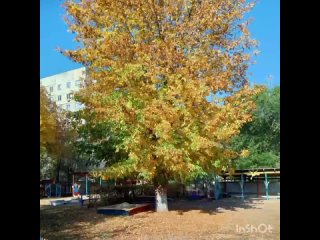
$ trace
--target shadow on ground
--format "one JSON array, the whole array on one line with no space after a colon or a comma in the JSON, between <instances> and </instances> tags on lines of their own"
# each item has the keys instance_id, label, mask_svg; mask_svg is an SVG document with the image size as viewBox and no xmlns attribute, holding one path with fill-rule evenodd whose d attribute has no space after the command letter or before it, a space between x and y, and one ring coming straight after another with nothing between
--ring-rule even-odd
<instances>
[{"instance_id":1,"label":"shadow on ground","mask_svg":"<svg viewBox=\"0 0 320 240\"><path fill-rule=\"evenodd\" d=\"M110 226L111 223L115 221L124 221L116 217L97 214L95 208L88 208L85 206L64 206L58 206L54 207L50 206L40 206L40 212L41 236L51 240L60 239L106 239L120 235L126 229L122 226L116 229L103 228L98 231L93 230L101 223L105 223L106 226ZM260 201L249 199L244 200L232 198L228 198L226 199L209 201L205 199L199 200L176 200L169 202L169 208L170 212L177 212L177 214L182 215L187 212L196 210L201 214L215 215L227 211L236 211L242 209L254 208L259 209L259 205L264 203ZM147 219L150 214L155 214L154 211L150 211L140 216ZM126 221L130 221L131 216L125 217ZM138 218L140 215L134 215L134 218Z\"/></svg>"},{"instance_id":2,"label":"shadow on ground","mask_svg":"<svg viewBox=\"0 0 320 240\"><path fill-rule=\"evenodd\" d=\"M221 212L230 211L236 211L240 209L248 209L253 208L260 209L259 205L262 205L262 200L250 199L246 199L244 200L236 198L225 198L227 199L215 200L209 200L205 199L197 200L184 200L176 201L172 202L169 206L169 211L175 211L179 212L179 214L183 215L183 213L194 210L198 210L203 213L207 213L213 215Z\"/></svg>"},{"instance_id":3,"label":"shadow on ground","mask_svg":"<svg viewBox=\"0 0 320 240\"><path fill-rule=\"evenodd\" d=\"M82 206L58 206L54 207L50 206L41 206L40 211L40 232L41 236L45 238L50 240L59 239L88 239L85 235L85 231L91 227L99 223L103 222L107 220L105 216L100 215L96 213L96 209L92 208L87 208L86 206L80 207ZM105 232L100 235L106 235L110 234Z\"/></svg>"}]
</instances>

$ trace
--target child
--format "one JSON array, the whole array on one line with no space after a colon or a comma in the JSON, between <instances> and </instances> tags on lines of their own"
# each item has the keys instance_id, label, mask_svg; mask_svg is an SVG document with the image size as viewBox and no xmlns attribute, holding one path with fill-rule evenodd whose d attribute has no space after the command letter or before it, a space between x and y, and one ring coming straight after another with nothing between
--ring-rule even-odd
<instances>
[{"instance_id":1,"label":"child","mask_svg":"<svg viewBox=\"0 0 320 240\"><path fill-rule=\"evenodd\" d=\"M80 193L79 188L80 190L80 185L79 185L76 183L72 186L73 190L73 196L75 197L79 197Z\"/></svg>"}]
</instances>

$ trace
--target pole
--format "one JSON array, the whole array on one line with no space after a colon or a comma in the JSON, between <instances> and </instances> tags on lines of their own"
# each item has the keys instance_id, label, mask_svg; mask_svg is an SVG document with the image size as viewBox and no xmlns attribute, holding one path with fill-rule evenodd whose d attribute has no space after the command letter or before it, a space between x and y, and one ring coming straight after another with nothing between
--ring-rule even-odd
<instances>
[{"instance_id":1,"label":"pole","mask_svg":"<svg viewBox=\"0 0 320 240\"><path fill-rule=\"evenodd\" d=\"M258 198L260 198L260 193L259 184L260 186L259 175L257 178L257 188Z\"/></svg>"},{"instance_id":2,"label":"pole","mask_svg":"<svg viewBox=\"0 0 320 240\"><path fill-rule=\"evenodd\" d=\"M74 196L74 191L73 187L75 182L75 176L73 173L72 178L72 183L73 181L72 186L72 196Z\"/></svg>"},{"instance_id":3,"label":"pole","mask_svg":"<svg viewBox=\"0 0 320 240\"><path fill-rule=\"evenodd\" d=\"M214 175L215 187L215 199L218 200L220 199L220 191L219 186L220 188L219 183L219 177L218 175Z\"/></svg>"},{"instance_id":4,"label":"pole","mask_svg":"<svg viewBox=\"0 0 320 240\"><path fill-rule=\"evenodd\" d=\"M241 180L240 184L241 188L241 195L243 201L244 199L244 190L243 192L244 184L244 178L242 173L241 175Z\"/></svg>"},{"instance_id":5,"label":"pole","mask_svg":"<svg viewBox=\"0 0 320 240\"><path fill-rule=\"evenodd\" d=\"M268 201L269 199L269 194L268 187L270 182L268 181L268 177L266 172L265 175L265 182L264 180L266 191L266 195Z\"/></svg>"},{"instance_id":6,"label":"pole","mask_svg":"<svg viewBox=\"0 0 320 240\"><path fill-rule=\"evenodd\" d=\"M88 176L86 174L86 180L85 178L86 182L86 195L88 195Z\"/></svg>"}]
</instances>

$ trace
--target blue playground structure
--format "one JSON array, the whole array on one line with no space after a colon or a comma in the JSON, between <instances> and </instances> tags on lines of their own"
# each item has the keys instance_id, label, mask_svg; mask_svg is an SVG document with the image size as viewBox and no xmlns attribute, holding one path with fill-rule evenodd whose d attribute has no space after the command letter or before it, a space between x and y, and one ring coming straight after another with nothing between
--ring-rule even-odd
<instances>
[{"instance_id":1,"label":"blue playground structure","mask_svg":"<svg viewBox=\"0 0 320 240\"><path fill-rule=\"evenodd\" d=\"M90 192L91 186L90 187L91 183L92 180L90 174L87 172L75 172L73 175L73 186L76 182L79 186L79 189L80 195L86 195L86 196L90 195L91 191ZM72 191L73 195L75 195L74 188Z\"/></svg>"},{"instance_id":2,"label":"blue playground structure","mask_svg":"<svg viewBox=\"0 0 320 240\"><path fill-rule=\"evenodd\" d=\"M50 184L45 185L45 193L48 198L55 197L61 197L61 185L59 184L50 183Z\"/></svg>"}]
</instances>

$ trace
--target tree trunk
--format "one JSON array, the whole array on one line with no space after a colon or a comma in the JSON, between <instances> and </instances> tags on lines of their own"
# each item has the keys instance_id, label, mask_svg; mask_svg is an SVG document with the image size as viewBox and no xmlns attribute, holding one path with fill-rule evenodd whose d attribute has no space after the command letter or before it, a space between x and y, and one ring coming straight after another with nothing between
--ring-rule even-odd
<instances>
[{"instance_id":1,"label":"tree trunk","mask_svg":"<svg viewBox=\"0 0 320 240\"><path fill-rule=\"evenodd\" d=\"M61 165L61 158L60 160L59 158L57 167L56 172L56 183L59 183Z\"/></svg>"},{"instance_id":2,"label":"tree trunk","mask_svg":"<svg viewBox=\"0 0 320 240\"><path fill-rule=\"evenodd\" d=\"M167 194L167 187L165 186L160 186L162 185L158 186L157 186L155 190L156 204L156 211L159 212L166 212L168 211Z\"/></svg>"},{"instance_id":3,"label":"tree trunk","mask_svg":"<svg viewBox=\"0 0 320 240\"><path fill-rule=\"evenodd\" d=\"M67 173L67 182L66 189L67 187L66 192L67 193L69 193L70 189L72 189L72 178L71 173L72 169L69 167L68 166Z\"/></svg>"},{"instance_id":4,"label":"tree trunk","mask_svg":"<svg viewBox=\"0 0 320 240\"><path fill-rule=\"evenodd\" d=\"M71 171L70 167L67 168L67 174L66 172L67 178L67 185L70 185L71 183L71 173L70 175Z\"/></svg>"}]
</instances>

